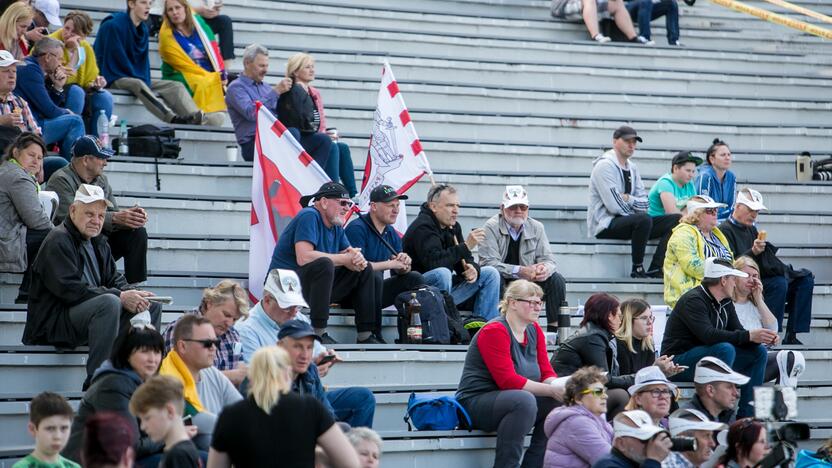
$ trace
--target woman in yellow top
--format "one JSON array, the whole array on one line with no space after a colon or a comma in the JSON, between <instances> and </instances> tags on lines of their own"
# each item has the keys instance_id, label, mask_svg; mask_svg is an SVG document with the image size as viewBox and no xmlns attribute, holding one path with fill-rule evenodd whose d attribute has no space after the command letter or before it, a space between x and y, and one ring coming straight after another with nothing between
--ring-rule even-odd
<instances>
[{"instance_id":1,"label":"woman in yellow top","mask_svg":"<svg viewBox=\"0 0 832 468\"><path fill-rule=\"evenodd\" d=\"M164 0L164 19L159 35L159 53L162 59L162 79L181 81L193 97L195 103L205 113L210 125L222 125L225 119L226 104L224 98L224 88L227 83L227 76L223 60L220 54L214 34L201 17L193 14L187 0Z\"/></svg>"},{"instance_id":2,"label":"woman in yellow top","mask_svg":"<svg viewBox=\"0 0 832 468\"><path fill-rule=\"evenodd\" d=\"M718 209L726 206L704 195L696 195L687 202L687 213L680 221L679 225L675 227L669 240L663 269L664 275L664 301L668 306L673 307L681 295L699 284L704 275L704 266L706 258L711 257L723 258L732 262L733 258L728 241L717 227L717 217Z\"/></svg>"},{"instance_id":3,"label":"woman in yellow top","mask_svg":"<svg viewBox=\"0 0 832 468\"><path fill-rule=\"evenodd\" d=\"M105 89L107 81L100 73L92 45L87 40L93 29L93 20L88 14L80 11L72 11L65 16L63 27L49 36L62 42L64 55L63 62L64 66L72 70L66 82L68 89L66 103L66 107L76 114L84 117L87 134L92 134L98 137L97 120L103 110L108 122L112 115L113 103L112 95Z\"/></svg>"}]
</instances>

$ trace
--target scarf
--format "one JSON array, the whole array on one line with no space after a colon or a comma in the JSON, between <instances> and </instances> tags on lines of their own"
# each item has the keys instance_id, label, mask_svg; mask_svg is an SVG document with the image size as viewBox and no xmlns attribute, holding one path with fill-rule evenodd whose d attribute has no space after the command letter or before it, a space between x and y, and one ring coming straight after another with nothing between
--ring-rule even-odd
<instances>
[{"instance_id":1,"label":"scarf","mask_svg":"<svg viewBox=\"0 0 832 468\"><path fill-rule=\"evenodd\" d=\"M159 374L171 376L180 380L184 386L184 397L187 403L193 407L198 412L203 412L205 411L198 394L195 381L189 370L182 359L175 350L171 350L163 360L159 370Z\"/></svg>"}]
</instances>

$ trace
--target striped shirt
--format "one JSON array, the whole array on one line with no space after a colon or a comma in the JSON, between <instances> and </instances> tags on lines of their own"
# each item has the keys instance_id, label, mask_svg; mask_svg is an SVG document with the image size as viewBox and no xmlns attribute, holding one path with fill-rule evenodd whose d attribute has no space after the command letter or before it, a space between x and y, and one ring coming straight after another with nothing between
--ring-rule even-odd
<instances>
[{"instance_id":1,"label":"striped shirt","mask_svg":"<svg viewBox=\"0 0 832 468\"><path fill-rule=\"evenodd\" d=\"M18 126L21 131L34 133L41 136L41 130L34 119L28 104L24 99L17 96L10 92L5 98L0 97L0 115L6 115L14 112L19 109L23 120L23 124Z\"/></svg>"}]
</instances>

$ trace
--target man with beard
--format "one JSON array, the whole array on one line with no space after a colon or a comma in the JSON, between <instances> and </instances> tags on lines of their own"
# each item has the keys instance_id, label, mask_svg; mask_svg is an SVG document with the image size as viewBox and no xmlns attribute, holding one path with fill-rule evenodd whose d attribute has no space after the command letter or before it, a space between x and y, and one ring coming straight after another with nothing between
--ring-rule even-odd
<instances>
[{"instance_id":1,"label":"man with beard","mask_svg":"<svg viewBox=\"0 0 832 468\"><path fill-rule=\"evenodd\" d=\"M496 268L502 279L503 286L517 279L524 279L534 282L543 288L547 320L547 330L553 332L557 330L557 319L558 309L565 297L565 280L556 270L556 265L543 224L529 216L529 200L526 190L521 186L507 186L502 198L500 211L484 224L485 238L479 249L479 257L482 265Z\"/></svg>"},{"instance_id":2,"label":"man with beard","mask_svg":"<svg viewBox=\"0 0 832 468\"><path fill-rule=\"evenodd\" d=\"M345 217L353 204L346 189L340 183L326 182L314 194L301 197L299 202L303 208L287 226L281 234L273 253L269 271L277 268L293 270L299 275L303 295L310 307L310 317L316 334L321 337L322 344L336 344L335 340L326 332L330 303L349 300L356 313L357 340L359 344L384 344L381 334L381 309L376 293L382 286L382 279L373 273L373 268L364 257L360 249L352 247L344 232L343 225Z\"/></svg>"}]
</instances>

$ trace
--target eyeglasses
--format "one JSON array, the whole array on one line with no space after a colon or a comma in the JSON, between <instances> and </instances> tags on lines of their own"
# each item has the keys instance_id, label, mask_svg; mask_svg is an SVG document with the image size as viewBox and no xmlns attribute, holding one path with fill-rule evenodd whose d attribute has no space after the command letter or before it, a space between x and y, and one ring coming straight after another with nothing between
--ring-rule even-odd
<instances>
[{"instance_id":1,"label":"eyeglasses","mask_svg":"<svg viewBox=\"0 0 832 468\"><path fill-rule=\"evenodd\" d=\"M199 343L205 348L208 349L213 347L218 348L221 342L220 339L205 339L201 340L191 339L183 339L183 341Z\"/></svg>"},{"instance_id":2,"label":"eyeglasses","mask_svg":"<svg viewBox=\"0 0 832 468\"><path fill-rule=\"evenodd\" d=\"M514 300L527 303L530 307L537 308L541 308L543 305L543 301L538 300L515 298Z\"/></svg>"},{"instance_id":3,"label":"eyeglasses","mask_svg":"<svg viewBox=\"0 0 832 468\"><path fill-rule=\"evenodd\" d=\"M643 316L636 317L635 320L640 320L645 322L648 324L653 323L655 320L655 316L651 315L641 315Z\"/></svg>"},{"instance_id":4,"label":"eyeglasses","mask_svg":"<svg viewBox=\"0 0 832 468\"><path fill-rule=\"evenodd\" d=\"M596 397L600 397L607 394L607 392L606 388L601 387L603 388L588 388L580 392L581 395L585 395L590 394Z\"/></svg>"},{"instance_id":5,"label":"eyeglasses","mask_svg":"<svg viewBox=\"0 0 832 468\"><path fill-rule=\"evenodd\" d=\"M704 213L711 215L716 215L717 213L717 209L715 208L705 208L703 209Z\"/></svg>"},{"instance_id":6,"label":"eyeglasses","mask_svg":"<svg viewBox=\"0 0 832 468\"><path fill-rule=\"evenodd\" d=\"M672 397L673 393L670 389L653 389L651 390L646 390L638 393L648 393L654 398L668 397L668 398Z\"/></svg>"}]
</instances>

